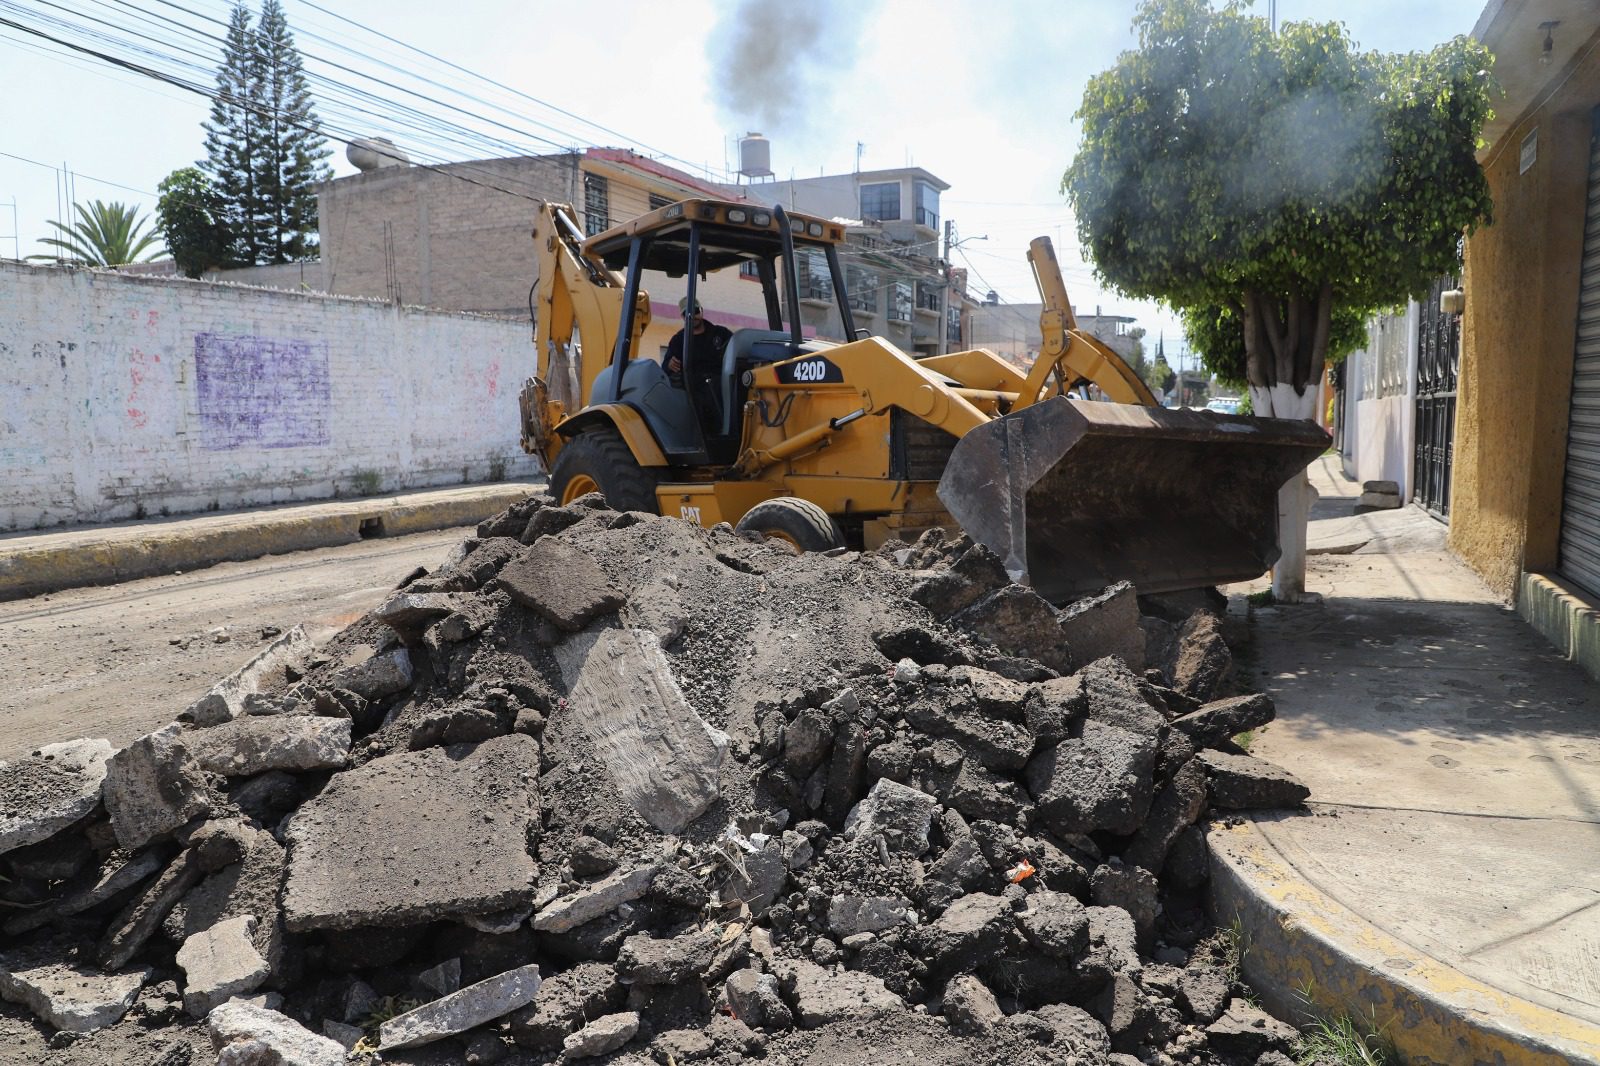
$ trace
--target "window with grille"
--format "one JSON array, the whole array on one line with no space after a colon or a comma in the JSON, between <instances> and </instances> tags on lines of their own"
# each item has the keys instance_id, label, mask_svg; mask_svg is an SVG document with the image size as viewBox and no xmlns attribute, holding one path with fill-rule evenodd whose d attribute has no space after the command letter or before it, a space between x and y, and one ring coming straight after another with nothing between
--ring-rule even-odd
<instances>
[{"instance_id":1,"label":"window with grille","mask_svg":"<svg viewBox=\"0 0 1600 1066\"><path fill-rule=\"evenodd\" d=\"M656 193L650 193L648 197L648 209L652 211L668 206L674 202L674 201L667 197Z\"/></svg>"},{"instance_id":2,"label":"window with grille","mask_svg":"<svg viewBox=\"0 0 1600 1066\"><path fill-rule=\"evenodd\" d=\"M739 276L742 278L759 281L760 277L759 266L757 260L748 260L741 262L739 268Z\"/></svg>"},{"instance_id":3,"label":"window with grille","mask_svg":"<svg viewBox=\"0 0 1600 1066\"><path fill-rule=\"evenodd\" d=\"M861 185L860 189L861 211L862 219L868 221L892 221L900 219L900 184L896 182Z\"/></svg>"},{"instance_id":4,"label":"window with grille","mask_svg":"<svg viewBox=\"0 0 1600 1066\"><path fill-rule=\"evenodd\" d=\"M889 302L887 316L890 321L908 322L912 319L913 299L913 285L908 281L896 281L889 291Z\"/></svg>"},{"instance_id":5,"label":"window with grille","mask_svg":"<svg viewBox=\"0 0 1600 1066\"><path fill-rule=\"evenodd\" d=\"M592 236L610 227L608 180L603 176L588 174L585 178L585 234Z\"/></svg>"},{"instance_id":6,"label":"window with grille","mask_svg":"<svg viewBox=\"0 0 1600 1066\"><path fill-rule=\"evenodd\" d=\"M919 181L915 183L916 204L914 220L917 224L932 229L937 229L939 225L939 193L931 184Z\"/></svg>"},{"instance_id":7,"label":"window with grille","mask_svg":"<svg viewBox=\"0 0 1600 1066\"><path fill-rule=\"evenodd\" d=\"M804 300L832 301L832 293L831 282L825 253L814 249L796 249L797 278L800 298Z\"/></svg>"},{"instance_id":8,"label":"window with grille","mask_svg":"<svg viewBox=\"0 0 1600 1066\"><path fill-rule=\"evenodd\" d=\"M959 306L952 306L947 309L946 315L947 335L947 346L958 348L962 345L961 328L961 310Z\"/></svg>"},{"instance_id":9,"label":"window with grille","mask_svg":"<svg viewBox=\"0 0 1600 1066\"><path fill-rule=\"evenodd\" d=\"M916 307L920 309L937 312L941 307L940 288L936 285L919 281L916 286Z\"/></svg>"},{"instance_id":10,"label":"window with grille","mask_svg":"<svg viewBox=\"0 0 1600 1066\"><path fill-rule=\"evenodd\" d=\"M871 313L877 313L878 276L873 272L854 266L846 266L846 285L849 305L853 310Z\"/></svg>"}]
</instances>

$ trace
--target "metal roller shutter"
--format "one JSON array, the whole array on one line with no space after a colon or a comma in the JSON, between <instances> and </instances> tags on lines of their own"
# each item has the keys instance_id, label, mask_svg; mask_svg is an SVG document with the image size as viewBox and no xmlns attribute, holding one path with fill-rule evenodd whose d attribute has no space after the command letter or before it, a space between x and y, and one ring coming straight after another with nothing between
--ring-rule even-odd
<instances>
[{"instance_id":1,"label":"metal roller shutter","mask_svg":"<svg viewBox=\"0 0 1600 1066\"><path fill-rule=\"evenodd\" d=\"M1565 475L1560 548L1560 569L1563 575L1600 597L1600 134L1591 141L1591 152L1574 373Z\"/></svg>"}]
</instances>

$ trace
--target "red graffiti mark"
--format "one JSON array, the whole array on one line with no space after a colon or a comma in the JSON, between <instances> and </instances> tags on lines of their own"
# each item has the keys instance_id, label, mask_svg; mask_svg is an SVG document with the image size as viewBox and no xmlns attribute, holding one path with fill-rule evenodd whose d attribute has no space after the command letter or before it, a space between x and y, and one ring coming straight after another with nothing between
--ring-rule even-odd
<instances>
[{"instance_id":1,"label":"red graffiti mark","mask_svg":"<svg viewBox=\"0 0 1600 1066\"><path fill-rule=\"evenodd\" d=\"M494 361L489 366L486 374L488 395L490 399L494 399L497 395L498 391L498 375L500 371L500 365L499 361Z\"/></svg>"},{"instance_id":2,"label":"red graffiti mark","mask_svg":"<svg viewBox=\"0 0 1600 1066\"><path fill-rule=\"evenodd\" d=\"M156 328L159 323L159 312L155 310L149 310L146 317L146 324L147 328L152 329Z\"/></svg>"},{"instance_id":3,"label":"red graffiti mark","mask_svg":"<svg viewBox=\"0 0 1600 1066\"><path fill-rule=\"evenodd\" d=\"M146 369L151 357L138 349L133 349L129 359L129 368L130 386L127 398L127 414L134 428L145 428L148 423L148 414L142 409L134 406L139 399L139 391L146 375ZM160 362L157 355L153 361Z\"/></svg>"}]
</instances>

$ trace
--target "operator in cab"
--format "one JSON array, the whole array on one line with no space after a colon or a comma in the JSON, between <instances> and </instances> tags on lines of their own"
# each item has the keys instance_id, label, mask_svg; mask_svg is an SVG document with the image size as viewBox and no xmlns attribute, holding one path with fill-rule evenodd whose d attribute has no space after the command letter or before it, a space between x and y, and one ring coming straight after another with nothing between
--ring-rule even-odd
<instances>
[{"instance_id":1,"label":"operator in cab","mask_svg":"<svg viewBox=\"0 0 1600 1066\"><path fill-rule=\"evenodd\" d=\"M687 328L679 330L670 340L663 358L663 366L673 387L688 388L703 424L714 424L720 418L720 400L718 384L721 373L723 354L733 334L726 327L708 322L703 315L701 305L696 301ZM688 296L679 301L680 315L688 308ZM686 345L686 332L690 339Z\"/></svg>"}]
</instances>

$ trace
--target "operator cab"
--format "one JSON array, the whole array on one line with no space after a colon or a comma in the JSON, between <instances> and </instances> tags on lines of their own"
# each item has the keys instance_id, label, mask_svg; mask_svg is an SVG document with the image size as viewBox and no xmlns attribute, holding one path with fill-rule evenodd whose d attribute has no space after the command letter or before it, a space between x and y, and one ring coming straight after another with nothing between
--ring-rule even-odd
<instances>
[{"instance_id":1,"label":"operator cab","mask_svg":"<svg viewBox=\"0 0 1600 1066\"><path fill-rule=\"evenodd\" d=\"M672 463L686 465L731 465L738 456L750 369L831 347L830 342L806 337L800 314L799 253L814 263L819 254L828 266L829 295L841 314L844 338L856 336L836 248L846 236L842 223L736 202L696 199L665 206L587 239L583 249L626 277L622 316L609 366L596 378L591 403L621 402L638 409ZM758 280L766 327L735 328L723 346L685 343L681 386L674 384L659 362L629 348L636 330L637 300L646 270L688 279L682 326L689 331L701 281L714 272L734 271ZM806 283L813 288L824 281L811 275Z\"/></svg>"}]
</instances>

